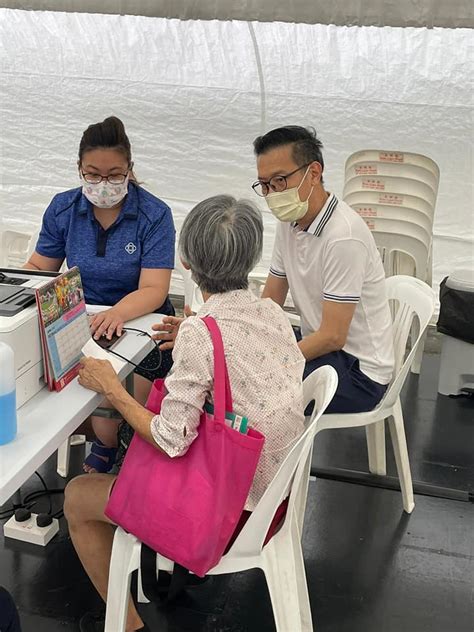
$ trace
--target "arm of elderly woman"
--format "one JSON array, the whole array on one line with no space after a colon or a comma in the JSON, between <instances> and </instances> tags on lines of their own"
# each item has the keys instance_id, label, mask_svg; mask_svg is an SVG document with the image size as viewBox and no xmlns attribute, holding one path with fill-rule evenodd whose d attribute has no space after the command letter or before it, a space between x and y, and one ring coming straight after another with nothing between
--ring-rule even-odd
<instances>
[{"instance_id":1,"label":"arm of elderly woman","mask_svg":"<svg viewBox=\"0 0 474 632\"><path fill-rule=\"evenodd\" d=\"M114 407L142 438L172 457L183 455L196 437L201 413L205 402L212 388L213 374L213 352L212 343L206 327L201 319L193 317L185 320L180 326L173 353L174 364L172 373L166 379L167 396L163 399L160 415L155 415L142 406L124 389L109 361L85 358L81 362L82 366L79 375L79 383L85 387L105 395Z\"/></svg>"},{"instance_id":2,"label":"arm of elderly woman","mask_svg":"<svg viewBox=\"0 0 474 632\"><path fill-rule=\"evenodd\" d=\"M149 411L138 403L126 390L122 385L109 360L101 360L89 357L81 359L81 367L78 380L80 384L86 388L106 395L112 405L128 422L140 435L144 439L150 443L156 445L151 432L151 422L154 416L152 412Z\"/></svg>"}]
</instances>

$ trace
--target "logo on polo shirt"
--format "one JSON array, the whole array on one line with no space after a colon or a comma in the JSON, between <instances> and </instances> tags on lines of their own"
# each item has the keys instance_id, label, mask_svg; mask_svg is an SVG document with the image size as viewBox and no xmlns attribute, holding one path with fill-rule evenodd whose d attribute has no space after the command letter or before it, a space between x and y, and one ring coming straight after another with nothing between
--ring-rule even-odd
<instances>
[{"instance_id":1,"label":"logo on polo shirt","mask_svg":"<svg viewBox=\"0 0 474 632\"><path fill-rule=\"evenodd\" d=\"M129 242L125 247L125 251L130 255L134 253L137 249L136 245L133 242Z\"/></svg>"}]
</instances>

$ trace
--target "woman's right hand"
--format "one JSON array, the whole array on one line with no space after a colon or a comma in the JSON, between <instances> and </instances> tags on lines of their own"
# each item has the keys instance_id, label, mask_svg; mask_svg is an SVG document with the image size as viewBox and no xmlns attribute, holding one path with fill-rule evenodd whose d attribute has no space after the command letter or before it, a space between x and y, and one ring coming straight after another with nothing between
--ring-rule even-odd
<instances>
[{"instance_id":1,"label":"woman's right hand","mask_svg":"<svg viewBox=\"0 0 474 632\"><path fill-rule=\"evenodd\" d=\"M167 316L163 318L162 322L152 326L152 330L160 332L152 336L153 340L163 341L160 346L161 351L172 349L181 324L186 318L194 314L189 305L185 305L184 310L185 315L183 318L172 316Z\"/></svg>"}]
</instances>

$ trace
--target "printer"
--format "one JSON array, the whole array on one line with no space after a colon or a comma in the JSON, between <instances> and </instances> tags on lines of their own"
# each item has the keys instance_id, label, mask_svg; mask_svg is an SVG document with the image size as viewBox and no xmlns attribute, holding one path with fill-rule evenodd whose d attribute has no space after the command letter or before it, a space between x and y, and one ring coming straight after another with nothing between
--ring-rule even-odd
<instances>
[{"instance_id":1,"label":"printer","mask_svg":"<svg viewBox=\"0 0 474 632\"><path fill-rule=\"evenodd\" d=\"M14 352L16 377L16 401L17 409L42 389L44 385L43 374L43 361L35 293L36 288L40 287L55 277L57 273L8 268L0 268L0 341L4 342L10 346Z\"/></svg>"}]
</instances>

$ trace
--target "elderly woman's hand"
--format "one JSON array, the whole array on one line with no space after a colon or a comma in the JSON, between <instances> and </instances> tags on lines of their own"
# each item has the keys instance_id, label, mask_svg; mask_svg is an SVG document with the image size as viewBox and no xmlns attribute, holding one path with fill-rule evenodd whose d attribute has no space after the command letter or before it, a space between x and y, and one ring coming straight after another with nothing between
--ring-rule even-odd
<instances>
[{"instance_id":1,"label":"elderly woman's hand","mask_svg":"<svg viewBox=\"0 0 474 632\"><path fill-rule=\"evenodd\" d=\"M185 318L194 314L189 305L185 305L184 310L185 317L181 318L172 316L168 316L164 317L161 323L152 326L152 330L160 332L152 336L154 340L163 341L160 347L162 351L174 348L174 343L181 324L185 319Z\"/></svg>"},{"instance_id":2,"label":"elderly woman's hand","mask_svg":"<svg viewBox=\"0 0 474 632\"><path fill-rule=\"evenodd\" d=\"M121 386L120 381L109 360L101 360L89 357L83 357L80 362L81 367L79 373L78 381L82 386L98 393L105 394L110 393L113 389Z\"/></svg>"}]
</instances>

